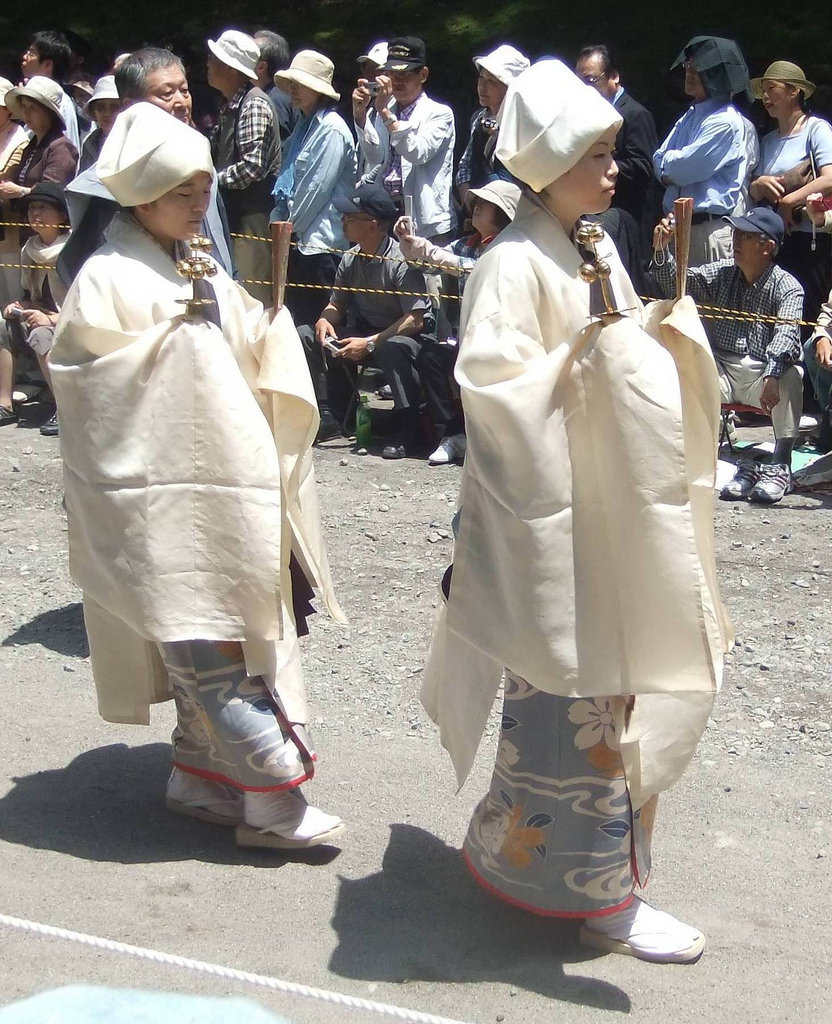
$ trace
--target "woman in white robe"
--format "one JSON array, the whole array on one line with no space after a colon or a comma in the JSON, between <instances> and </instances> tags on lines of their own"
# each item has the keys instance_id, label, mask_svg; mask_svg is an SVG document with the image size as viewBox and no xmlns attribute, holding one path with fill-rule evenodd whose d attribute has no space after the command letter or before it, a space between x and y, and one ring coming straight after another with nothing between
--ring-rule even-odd
<instances>
[{"instance_id":1,"label":"woman in white robe","mask_svg":"<svg viewBox=\"0 0 832 1024\"><path fill-rule=\"evenodd\" d=\"M491 788L475 811L463 849L474 878L495 895L535 913L585 920L581 941L596 947L661 962L689 962L702 954L704 935L644 903L634 892L649 874L650 839L657 794L675 781L687 766L710 713L730 632L715 582L712 509L719 396L715 366L691 301L656 303L644 311L609 239L598 242L595 255L608 270L615 312L611 315L583 265L593 255L575 243L579 217L608 209L617 173L612 154L620 119L614 108L558 61L545 60L520 75L508 88L497 156L526 187L514 221L480 259L466 287L457 369L468 433L457 542L425 676L423 703L440 728L461 785L467 775L504 670L506 681L502 731Z\"/></svg>"},{"instance_id":2,"label":"woman in white robe","mask_svg":"<svg viewBox=\"0 0 832 1024\"><path fill-rule=\"evenodd\" d=\"M314 584L331 614L344 621L333 594L318 518L310 449L319 421L301 344L285 310L274 320L210 258L207 278L190 282L178 261L200 255L183 243L197 234L210 199L212 167L208 143L200 134L152 105L141 103L120 114L101 151L98 175L122 206L106 233L107 243L87 261L67 295L50 358L61 429L72 577L84 591L84 610L101 715L110 721L148 723L150 703L174 697L177 714L167 806L178 812L236 828L237 843L292 848L328 842L344 829L341 820L308 805L299 788L314 772L297 638ZM186 312L186 301L196 295L205 301L197 316Z\"/></svg>"}]
</instances>

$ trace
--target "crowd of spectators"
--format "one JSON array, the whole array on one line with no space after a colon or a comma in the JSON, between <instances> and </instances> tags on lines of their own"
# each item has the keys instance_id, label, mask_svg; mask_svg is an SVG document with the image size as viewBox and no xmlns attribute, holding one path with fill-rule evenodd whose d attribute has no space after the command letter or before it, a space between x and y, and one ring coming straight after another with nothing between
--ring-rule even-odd
<instances>
[{"instance_id":1,"label":"crowd of spectators","mask_svg":"<svg viewBox=\"0 0 832 1024\"><path fill-rule=\"evenodd\" d=\"M386 458L403 458L430 440L430 461L439 465L465 457L464 426L452 383L459 322L459 295L478 255L523 207L521 190L498 159L501 106L511 82L531 65L529 57L507 42L471 59L478 105L469 120L431 95L431 70L425 43L415 35L374 42L357 56L355 70L339 76L327 55L308 48L292 54L285 38L264 26L251 35L233 28L205 41L204 71L217 102L217 113L196 123L210 133L216 172L204 227L217 259L267 305L272 297L269 221L293 222L286 301L304 341L320 407L322 442L350 430L359 366L376 366L394 406ZM611 210L585 212L605 226L638 288L666 294L672 283L673 200L683 195L694 199L689 288L699 301L757 315L758 319L709 319L706 325L719 368L724 401L754 405L772 416L775 436L773 470L739 473L723 496L775 502L791 487L791 452L799 433L804 395L815 404L818 448L831 448L832 321L832 243L828 197L832 192L832 125L807 109L815 87L796 63L778 59L752 80L736 41L703 35L689 40L671 68L680 68L689 105L661 142L653 115L627 91L625 73L605 44L588 44L575 57L575 73L616 108L623 121L616 140L617 182ZM16 377L38 370L48 387L47 335L59 313L61 297L86 258L103 242L115 205L96 176L96 159L121 109L143 100L193 124L193 103L185 66L170 50L148 47L119 55L97 81L85 74L90 50L56 31L38 31L30 38L10 79L0 79L0 339L0 425L18 421L12 394ZM761 138L747 115L751 99L760 100L772 126ZM342 77L355 81L343 104L335 82ZM47 273L36 272L46 255L53 262ZM71 223L72 233L56 222L56 211ZM800 318L818 325L801 329Z\"/></svg>"}]
</instances>

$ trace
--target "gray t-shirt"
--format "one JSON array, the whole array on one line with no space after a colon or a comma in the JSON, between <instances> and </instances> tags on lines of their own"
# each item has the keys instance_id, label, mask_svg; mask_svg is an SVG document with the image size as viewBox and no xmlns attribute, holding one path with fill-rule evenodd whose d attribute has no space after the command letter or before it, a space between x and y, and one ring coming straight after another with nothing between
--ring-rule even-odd
<instances>
[{"instance_id":1,"label":"gray t-shirt","mask_svg":"<svg viewBox=\"0 0 832 1024\"><path fill-rule=\"evenodd\" d=\"M387 238L374 257L362 254L356 246L343 255L337 271L330 301L347 312L347 323L351 325L360 324L373 331L382 331L408 313L417 311L428 312L431 308L431 300L425 296L427 288L423 273L405 263L398 242ZM419 295L372 294L342 290L348 288L364 288L390 291L423 293Z\"/></svg>"}]
</instances>

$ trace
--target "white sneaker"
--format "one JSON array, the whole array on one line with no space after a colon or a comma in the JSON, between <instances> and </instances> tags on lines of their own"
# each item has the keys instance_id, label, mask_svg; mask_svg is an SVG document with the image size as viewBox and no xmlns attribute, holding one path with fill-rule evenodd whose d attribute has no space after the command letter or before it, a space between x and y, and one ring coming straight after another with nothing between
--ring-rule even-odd
<instances>
[{"instance_id":1,"label":"white sneaker","mask_svg":"<svg viewBox=\"0 0 832 1024\"><path fill-rule=\"evenodd\" d=\"M443 439L435 451L429 457L427 462L431 465L446 465L456 460L463 460L465 455L467 446L466 434L457 434Z\"/></svg>"},{"instance_id":2,"label":"white sneaker","mask_svg":"<svg viewBox=\"0 0 832 1024\"><path fill-rule=\"evenodd\" d=\"M290 849L308 848L327 843L344 830L345 826L340 818L327 814L308 804L299 786L288 790L268 793L245 793L244 823L236 828L236 841L238 845L245 846Z\"/></svg>"},{"instance_id":3,"label":"white sneaker","mask_svg":"<svg viewBox=\"0 0 832 1024\"><path fill-rule=\"evenodd\" d=\"M235 827L243 821L243 793L226 784L201 777L174 767L167 786L166 803L169 810L212 823Z\"/></svg>"},{"instance_id":4,"label":"white sneaker","mask_svg":"<svg viewBox=\"0 0 832 1024\"><path fill-rule=\"evenodd\" d=\"M603 917L589 918L581 930L580 939L582 944L606 951L633 956L647 961L659 963L689 963L699 958L705 946L705 936L698 930L684 924L666 913L656 910L636 897L633 902L626 910Z\"/></svg>"}]
</instances>

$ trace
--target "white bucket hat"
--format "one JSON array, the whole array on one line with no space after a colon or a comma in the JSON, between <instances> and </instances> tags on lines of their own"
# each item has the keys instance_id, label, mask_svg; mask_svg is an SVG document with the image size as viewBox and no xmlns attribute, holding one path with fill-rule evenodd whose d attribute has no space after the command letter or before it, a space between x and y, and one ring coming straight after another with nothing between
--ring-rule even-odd
<instances>
[{"instance_id":1,"label":"white bucket hat","mask_svg":"<svg viewBox=\"0 0 832 1024\"><path fill-rule=\"evenodd\" d=\"M518 204L522 194L521 188L513 182L502 180L494 180L478 188L470 188L466 196L466 202L469 196L478 198L493 204L501 210L512 220L515 216Z\"/></svg>"},{"instance_id":2,"label":"white bucket hat","mask_svg":"<svg viewBox=\"0 0 832 1024\"><path fill-rule=\"evenodd\" d=\"M45 107L65 125L65 120L60 108L63 91L59 84L52 79L42 76L32 76L25 85L10 89L5 96L5 103L15 119L22 120L23 116L19 101L23 97L35 100Z\"/></svg>"},{"instance_id":3,"label":"white bucket hat","mask_svg":"<svg viewBox=\"0 0 832 1024\"><path fill-rule=\"evenodd\" d=\"M6 107L6 97L8 92L12 90L14 86L12 82L6 78L0 77L0 106Z\"/></svg>"},{"instance_id":4,"label":"white bucket hat","mask_svg":"<svg viewBox=\"0 0 832 1024\"><path fill-rule=\"evenodd\" d=\"M508 85L515 78L530 67L530 61L524 54L511 45L503 44L486 55L474 57L473 61L477 69L482 68L503 84Z\"/></svg>"},{"instance_id":5,"label":"white bucket hat","mask_svg":"<svg viewBox=\"0 0 832 1024\"><path fill-rule=\"evenodd\" d=\"M385 40L375 44L369 49L368 53L362 55L357 58L357 63L363 63L367 61L373 62L380 66L386 63L388 59L388 44Z\"/></svg>"},{"instance_id":6,"label":"white bucket hat","mask_svg":"<svg viewBox=\"0 0 832 1024\"><path fill-rule=\"evenodd\" d=\"M108 99L120 100L120 97L115 84L115 77L111 75L100 77L96 82L93 93L84 107L84 113L91 117L91 105L99 100Z\"/></svg>"},{"instance_id":7,"label":"white bucket hat","mask_svg":"<svg viewBox=\"0 0 832 1024\"><path fill-rule=\"evenodd\" d=\"M334 63L324 55L312 50L301 50L294 57L289 68L278 72L274 76L275 84L284 91L288 91L288 83L293 81L335 100L340 100L340 94L333 89L332 82L334 71Z\"/></svg>"},{"instance_id":8,"label":"white bucket hat","mask_svg":"<svg viewBox=\"0 0 832 1024\"><path fill-rule=\"evenodd\" d=\"M109 135L104 142L97 163L98 178L122 207L133 207L155 201L200 171L213 173L210 145L206 137L177 118L148 102L139 102L119 114Z\"/></svg>"},{"instance_id":9,"label":"white bucket hat","mask_svg":"<svg viewBox=\"0 0 832 1024\"><path fill-rule=\"evenodd\" d=\"M260 58L260 47L250 35L237 30L230 29L223 32L217 41L208 39L207 45L216 58L228 66L240 72L253 81L257 80L255 68Z\"/></svg>"},{"instance_id":10,"label":"white bucket hat","mask_svg":"<svg viewBox=\"0 0 832 1024\"><path fill-rule=\"evenodd\" d=\"M538 192L568 172L609 128L622 126L622 119L610 102L592 87L585 84L560 60L544 59L533 65L510 83L501 111L501 123L495 155L512 174Z\"/></svg>"}]
</instances>

